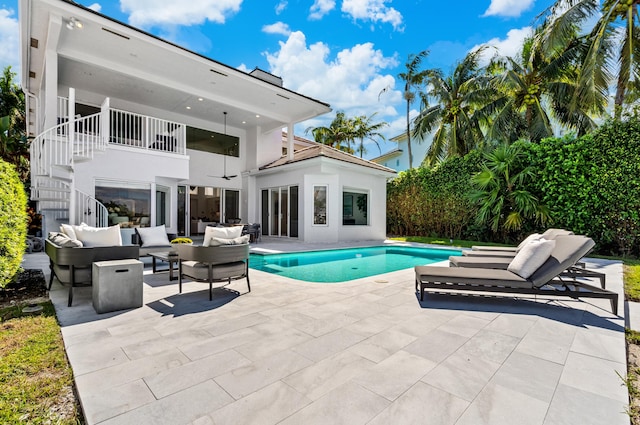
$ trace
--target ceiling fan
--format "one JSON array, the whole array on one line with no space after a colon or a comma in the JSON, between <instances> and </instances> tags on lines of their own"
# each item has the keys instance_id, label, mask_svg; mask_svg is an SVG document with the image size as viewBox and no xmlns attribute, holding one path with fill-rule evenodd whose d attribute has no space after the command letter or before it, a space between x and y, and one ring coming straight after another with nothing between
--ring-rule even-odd
<instances>
[{"instance_id":1,"label":"ceiling fan","mask_svg":"<svg viewBox=\"0 0 640 425\"><path fill-rule=\"evenodd\" d=\"M227 175L226 172L226 160L227 156L225 152L223 160L224 161L223 170L223 176L219 177L220 176L211 176L211 175L208 177L215 177L222 178L226 180L229 180L233 178L237 177L237 175ZM226 137L227 117L227 112L225 111L223 112L224 116L224 134Z\"/></svg>"}]
</instances>

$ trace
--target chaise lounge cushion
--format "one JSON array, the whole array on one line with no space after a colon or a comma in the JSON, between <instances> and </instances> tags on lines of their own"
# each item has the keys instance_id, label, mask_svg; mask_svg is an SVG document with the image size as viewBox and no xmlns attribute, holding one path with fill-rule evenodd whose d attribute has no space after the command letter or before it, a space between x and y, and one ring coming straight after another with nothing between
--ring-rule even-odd
<instances>
[{"instance_id":1,"label":"chaise lounge cushion","mask_svg":"<svg viewBox=\"0 0 640 425\"><path fill-rule=\"evenodd\" d=\"M554 249L556 244L555 240L551 240L541 239L537 240L533 239L523 246L513 259L507 268L507 270L525 279L529 278L537 270L549 259Z\"/></svg>"},{"instance_id":2,"label":"chaise lounge cushion","mask_svg":"<svg viewBox=\"0 0 640 425\"><path fill-rule=\"evenodd\" d=\"M525 246L530 242L534 240L538 240L544 237L541 234L537 233L532 233L523 240L515 249L516 252L518 252Z\"/></svg>"},{"instance_id":3,"label":"chaise lounge cushion","mask_svg":"<svg viewBox=\"0 0 640 425\"><path fill-rule=\"evenodd\" d=\"M135 230L138 234L140 238L141 243L141 247L170 247L171 245L167 235L166 228L164 224L162 225L153 227L137 228Z\"/></svg>"}]
</instances>

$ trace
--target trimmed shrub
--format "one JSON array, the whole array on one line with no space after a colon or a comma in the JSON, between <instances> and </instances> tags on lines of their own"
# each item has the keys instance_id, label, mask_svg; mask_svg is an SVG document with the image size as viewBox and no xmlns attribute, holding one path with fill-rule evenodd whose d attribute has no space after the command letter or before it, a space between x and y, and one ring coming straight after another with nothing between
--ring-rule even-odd
<instances>
[{"instance_id":1,"label":"trimmed shrub","mask_svg":"<svg viewBox=\"0 0 640 425\"><path fill-rule=\"evenodd\" d=\"M13 279L19 269L25 249L27 230L27 200L23 185L19 178L14 166L0 159L0 174L1 178L0 185L0 287L6 287Z\"/></svg>"}]
</instances>

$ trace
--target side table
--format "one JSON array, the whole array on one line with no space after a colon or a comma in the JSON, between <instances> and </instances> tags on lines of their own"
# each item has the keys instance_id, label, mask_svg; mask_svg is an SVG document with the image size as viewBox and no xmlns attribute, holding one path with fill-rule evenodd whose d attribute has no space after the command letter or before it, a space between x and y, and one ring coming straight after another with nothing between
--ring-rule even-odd
<instances>
[{"instance_id":1,"label":"side table","mask_svg":"<svg viewBox=\"0 0 640 425\"><path fill-rule=\"evenodd\" d=\"M93 305L97 313L103 313L126 309L141 307L143 303L143 262L133 259L126 259L124 260L118 260L94 262L92 268L92 291Z\"/></svg>"}]
</instances>

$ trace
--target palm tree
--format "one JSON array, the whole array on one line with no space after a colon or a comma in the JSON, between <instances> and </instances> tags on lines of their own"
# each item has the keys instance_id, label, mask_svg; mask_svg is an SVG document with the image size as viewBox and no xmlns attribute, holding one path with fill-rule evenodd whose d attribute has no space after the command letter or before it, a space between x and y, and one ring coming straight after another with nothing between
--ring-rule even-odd
<instances>
[{"instance_id":1,"label":"palm tree","mask_svg":"<svg viewBox=\"0 0 640 425\"><path fill-rule=\"evenodd\" d=\"M343 111L338 111L335 118L332 121L328 127L310 127L305 130L305 134L311 132L316 142L330 146L349 153L353 153L353 149L351 146L355 138L354 124L352 119L348 119Z\"/></svg>"},{"instance_id":2,"label":"palm tree","mask_svg":"<svg viewBox=\"0 0 640 425\"><path fill-rule=\"evenodd\" d=\"M521 52L516 58L506 57L495 57L490 66L495 71L499 71L493 81L499 94L495 101L489 104L480 111L483 116L487 116L488 128L487 139L511 142L524 137L533 142L537 142L543 138L553 136L552 118L561 124L577 131L579 136L596 127L589 114L601 114L606 106L606 97L599 97L595 105L582 102L573 103L571 99L576 89L576 81L578 77L578 70L575 61L581 50L581 46L578 42L545 55L540 44L535 42L535 37L525 39Z\"/></svg>"},{"instance_id":3,"label":"palm tree","mask_svg":"<svg viewBox=\"0 0 640 425\"><path fill-rule=\"evenodd\" d=\"M357 116L354 120L355 137L360 141L356 149L356 150L360 155L361 159L366 151L363 140L368 139L374 142L380 151L380 145L376 139L380 138L385 141L384 135L379 132L383 127L388 126L388 123L384 122L373 123L371 122L377 113L373 113L369 118L365 115Z\"/></svg>"},{"instance_id":4,"label":"palm tree","mask_svg":"<svg viewBox=\"0 0 640 425\"><path fill-rule=\"evenodd\" d=\"M639 0L606 0L601 4L601 0L556 0L555 4L543 12L545 33L543 37L543 47L549 51L568 44L575 39L576 29L592 18L598 18L597 22L589 34L582 37L587 47L581 59L580 73L578 77L576 89L572 97L573 102L584 99L606 96L617 68L615 102L615 114L618 119L624 104L627 90L631 82L640 80L639 62L640 58L640 19L638 11Z\"/></svg>"},{"instance_id":5,"label":"palm tree","mask_svg":"<svg viewBox=\"0 0 640 425\"><path fill-rule=\"evenodd\" d=\"M480 71L479 60L486 46L469 53L462 61L457 64L451 75L445 76L440 69L428 71L427 81L429 89L426 93L421 93L422 109L419 115L414 119L414 136L423 139L435 129L432 143L427 153L425 161L428 165L432 165L444 157L463 156L473 149L482 145L483 141L480 116L476 113L478 109L495 98L495 90L489 84L490 80L487 75ZM433 99L434 104L429 107L429 99Z\"/></svg>"},{"instance_id":6,"label":"palm tree","mask_svg":"<svg viewBox=\"0 0 640 425\"><path fill-rule=\"evenodd\" d=\"M538 224L543 225L551 219L548 208L540 203L537 197L524 188L535 175L534 171L531 166L525 165L525 157L518 145L502 145L485 155L485 161L480 172L472 177L472 181L476 188L470 195L471 200L479 206L477 224L491 223L491 229L496 233L500 228L507 232L520 230L526 219L534 219Z\"/></svg>"},{"instance_id":7,"label":"palm tree","mask_svg":"<svg viewBox=\"0 0 640 425\"><path fill-rule=\"evenodd\" d=\"M405 63L406 71L397 75L405 83L403 96L406 101L406 127L407 147L409 159L409 169L413 168L412 163L411 137L410 126L410 109L411 105L415 99L416 95L413 89L418 88L422 86L428 74L428 70L421 70L420 68L422 61L429 53L426 49L417 54L410 54L408 57L408 61Z\"/></svg>"}]
</instances>

